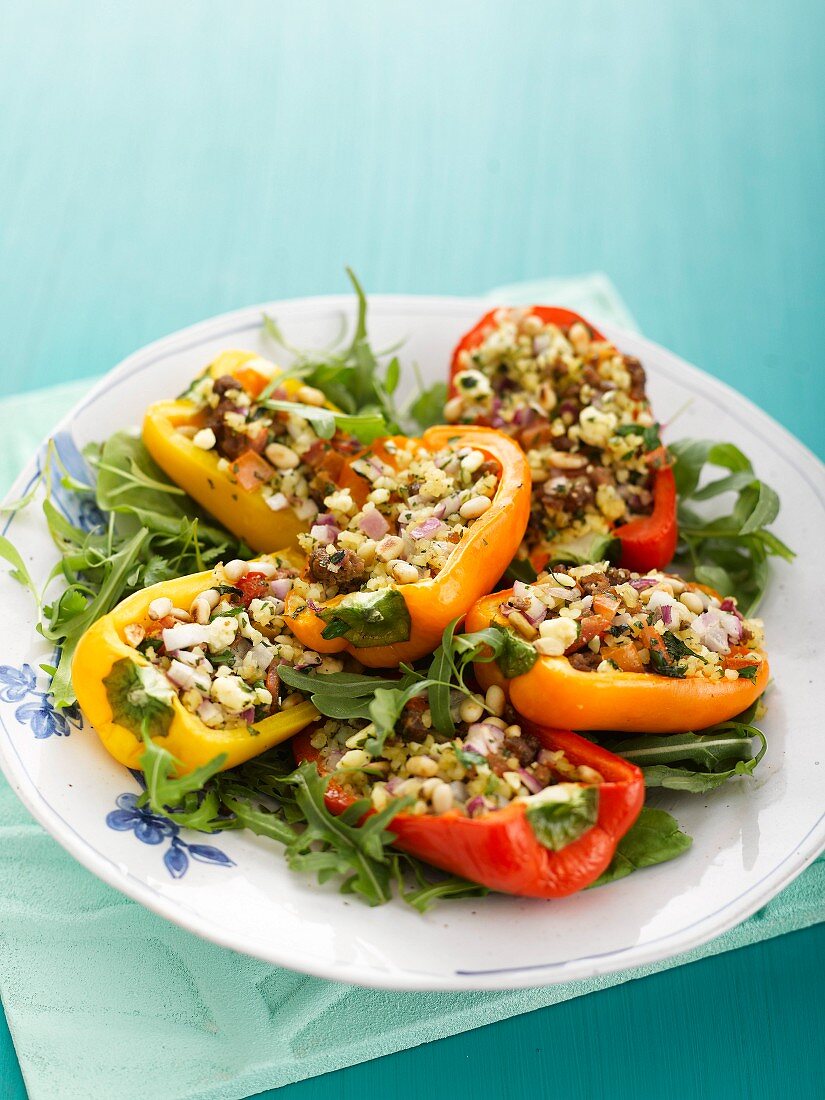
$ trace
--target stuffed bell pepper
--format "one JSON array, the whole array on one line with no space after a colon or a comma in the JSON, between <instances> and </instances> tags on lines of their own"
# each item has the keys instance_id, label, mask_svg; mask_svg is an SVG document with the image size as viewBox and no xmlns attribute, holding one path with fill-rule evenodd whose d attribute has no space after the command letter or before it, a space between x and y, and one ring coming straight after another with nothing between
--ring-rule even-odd
<instances>
[{"instance_id":1,"label":"stuffed bell pepper","mask_svg":"<svg viewBox=\"0 0 825 1100\"><path fill-rule=\"evenodd\" d=\"M128 767L137 769L144 750L144 734L163 745L179 763L179 773L187 773L224 753L223 768L233 767L285 740L317 717L317 710L299 694L284 688L279 676L279 666L340 673L343 662L308 650L289 632L284 620L284 602L302 564L301 555L290 551L249 562L233 561L206 572L158 584L133 594L97 622L82 637L73 660L72 677L78 700L111 756Z\"/></svg>"},{"instance_id":2,"label":"stuffed bell pepper","mask_svg":"<svg viewBox=\"0 0 825 1100\"><path fill-rule=\"evenodd\" d=\"M362 747L369 732L364 721L323 720L301 732L292 743L298 761L313 760L323 774L333 773L326 794L327 807L337 814L360 799L368 799L376 812L399 800L400 810L390 824L398 848L444 870L505 893L542 898L564 897L590 885L610 863L618 842L636 820L644 799L644 780L638 767L572 733L522 721L514 722L500 690L494 687L485 700L465 699L454 736L447 738L434 731L426 700L417 696L406 705L393 737L387 740L379 757L370 757Z\"/></svg>"},{"instance_id":3,"label":"stuffed bell pepper","mask_svg":"<svg viewBox=\"0 0 825 1100\"><path fill-rule=\"evenodd\" d=\"M319 409L326 404L323 393L290 377L278 384L279 368L250 352L230 351L222 353L178 400L154 403L146 412L142 437L151 455L169 477L238 537L259 553L297 544L297 534L308 529L318 511L311 489L318 467L332 447L339 453L355 452L361 447L353 438L337 432L334 440L321 439L300 407Z\"/></svg>"},{"instance_id":4,"label":"stuffed bell pepper","mask_svg":"<svg viewBox=\"0 0 825 1100\"><path fill-rule=\"evenodd\" d=\"M557 568L540 576L534 585L518 583L513 589L483 597L467 615L467 630L476 631L492 625L508 631L512 642L505 662L476 664L476 673L482 685L501 685L516 711L525 717L584 730L650 733L670 733L702 729L725 721L746 710L765 689L769 676L761 621L742 617L734 599L722 599L712 590L654 570L645 575L601 564Z\"/></svg>"},{"instance_id":5,"label":"stuffed bell pepper","mask_svg":"<svg viewBox=\"0 0 825 1100\"><path fill-rule=\"evenodd\" d=\"M336 456L337 468L329 468L330 481L322 512L299 542L308 556L304 578L295 582L287 599L286 622L304 645L324 654L348 651L369 667L395 667L434 651L448 622L465 614L469 607L498 581L522 539L529 513L530 473L522 449L500 432L483 428L434 427L426 431L420 440L398 437L381 440L352 460Z\"/></svg>"},{"instance_id":6,"label":"stuffed bell pepper","mask_svg":"<svg viewBox=\"0 0 825 1100\"><path fill-rule=\"evenodd\" d=\"M520 442L528 456L533 482L531 518L520 555L537 572L554 561L581 562L610 558L635 571L664 567L674 555L677 537L675 484L646 394L646 375L639 360L623 354L577 314L557 307L535 307L491 310L460 341L452 357L449 398L444 415L449 422L485 424L502 430Z\"/></svg>"}]
</instances>

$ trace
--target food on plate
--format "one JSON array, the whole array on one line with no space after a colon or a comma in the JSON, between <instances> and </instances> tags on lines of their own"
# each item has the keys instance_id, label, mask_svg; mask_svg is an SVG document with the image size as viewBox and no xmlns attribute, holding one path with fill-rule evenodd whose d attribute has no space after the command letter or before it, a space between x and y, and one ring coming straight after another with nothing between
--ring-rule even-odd
<instances>
[{"instance_id":1,"label":"food on plate","mask_svg":"<svg viewBox=\"0 0 825 1100\"><path fill-rule=\"evenodd\" d=\"M624 567L640 570L665 567L674 554L677 536L675 484L646 393L646 374L639 360L620 352L579 315L561 308L539 307L492 309L459 341L452 358L446 417L450 422L484 424L502 430L518 441L528 455L533 481L532 513L520 556L538 572L552 561L589 561L619 556Z\"/></svg>"},{"instance_id":2,"label":"food on plate","mask_svg":"<svg viewBox=\"0 0 825 1100\"><path fill-rule=\"evenodd\" d=\"M584 730L665 733L702 729L727 720L747 709L766 688L769 674L761 621L742 617L733 598L722 598L710 589L655 570L643 575L603 563L555 568L539 576L535 584L517 583L513 589L484 597L468 613L467 628L472 631L493 625L510 631L519 653L506 668L499 663L478 664L476 671L482 685L502 684L514 708L525 717Z\"/></svg>"},{"instance_id":3,"label":"food on plate","mask_svg":"<svg viewBox=\"0 0 825 1100\"><path fill-rule=\"evenodd\" d=\"M277 669L282 665L340 673L342 661L308 651L289 631L283 616L285 598L301 563L300 555L289 551L250 562L233 561L207 572L155 585L132 595L95 623L82 637L74 657L72 672L78 700L110 754L127 767L138 768L145 748L144 735L159 742L181 763L181 774L209 763L218 754L225 754L224 768L231 768L290 737L317 716L316 710L300 694L284 689Z\"/></svg>"},{"instance_id":4,"label":"food on plate","mask_svg":"<svg viewBox=\"0 0 825 1100\"><path fill-rule=\"evenodd\" d=\"M317 434L314 416L328 404L322 392L291 377L279 381L280 370L273 364L249 352L229 351L222 353L177 400L157 402L148 408L143 425L143 439L150 454L167 475L238 537L260 553L296 544L299 532L306 531L319 511L310 486L331 446L339 453L361 449L357 439L339 431L332 441Z\"/></svg>"},{"instance_id":5,"label":"food on plate","mask_svg":"<svg viewBox=\"0 0 825 1100\"><path fill-rule=\"evenodd\" d=\"M756 721L769 674L761 623L751 616L766 585L768 555L794 556L770 530L779 503L736 446L687 439L665 451L648 401L644 369L575 313L550 307L493 310L462 338L453 357L446 425L429 427L444 409L444 382L419 393L405 411L395 401L401 366L372 352L367 337L365 299L356 281L359 304L353 338L343 350L293 354L288 374L251 352L224 351L178 399L150 406L140 439L123 431L86 450L94 486L63 467L68 508L45 505L67 586L43 611L42 634L60 648L52 684L56 707L78 701L113 758L144 775L139 807L205 833L243 828L282 844L287 863L377 905L397 894L423 911L437 897L469 897L489 890L556 898L674 857L691 844L668 814L642 806L645 785L702 794L755 770L767 747ZM664 570L677 548L676 483L684 534L676 559L731 596ZM539 579L494 593L505 570L533 576ZM735 493L730 519L721 524L715 497ZM56 482L46 463L42 483L47 498ZM25 580L22 557L0 547ZM725 472L708 485L706 463ZM208 523L195 501L225 526Z\"/></svg>"},{"instance_id":6,"label":"food on plate","mask_svg":"<svg viewBox=\"0 0 825 1100\"><path fill-rule=\"evenodd\" d=\"M439 868L498 891L540 898L563 897L591 885L610 863L619 841L638 818L644 799L644 780L639 768L570 732L484 714L481 703L466 698L453 739L445 738L432 729L432 717L424 697L409 700L396 727L397 735L385 741L381 754L373 758L361 747L370 732L363 720L345 724L330 718L304 730L293 742L297 761L315 761L322 774L334 772L326 792L327 806L338 814L360 799L369 799L374 810L381 811L397 802L402 805L389 823L395 846ZM495 713L505 714L504 698L494 699L495 688L488 692L487 703Z\"/></svg>"},{"instance_id":7,"label":"food on plate","mask_svg":"<svg viewBox=\"0 0 825 1100\"><path fill-rule=\"evenodd\" d=\"M447 623L464 613L477 598L490 590L504 571L523 535L529 509L530 475L521 449L500 432L479 427L453 428L443 426L428 429L420 439L392 437L345 461L323 501L326 510L299 541L309 557L306 572L287 597L286 622L304 644L322 653L351 652L369 667L393 667L433 652Z\"/></svg>"}]
</instances>

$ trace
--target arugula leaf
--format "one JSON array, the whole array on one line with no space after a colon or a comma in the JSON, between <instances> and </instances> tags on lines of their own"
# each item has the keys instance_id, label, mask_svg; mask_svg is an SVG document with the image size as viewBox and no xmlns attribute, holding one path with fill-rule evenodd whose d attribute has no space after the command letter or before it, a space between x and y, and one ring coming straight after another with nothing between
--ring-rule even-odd
<instances>
[{"instance_id":1,"label":"arugula leaf","mask_svg":"<svg viewBox=\"0 0 825 1100\"><path fill-rule=\"evenodd\" d=\"M178 823L207 832L225 827L225 823L218 819L219 802L215 790L204 792L204 787L220 770L227 758L225 753L218 755L207 763L178 778L173 778L173 774L181 770L182 765L169 751L151 739L152 718L147 716L140 727L145 749L139 761L146 783L146 790L138 801L138 805L148 805L152 812L167 816ZM203 793L202 801L198 796Z\"/></svg>"},{"instance_id":2,"label":"arugula leaf","mask_svg":"<svg viewBox=\"0 0 825 1100\"><path fill-rule=\"evenodd\" d=\"M605 747L641 767L647 788L659 787L695 793L704 793L717 788L736 776L752 774L767 750L766 738L760 730L741 718L716 725L698 733L688 732L679 734L651 735L633 738L598 739ZM760 741L760 749L754 755L753 740Z\"/></svg>"},{"instance_id":3,"label":"arugula leaf","mask_svg":"<svg viewBox=\"0 0 825 1100\"><path fill-rule=\"evenodd\" d=\"M594 888L623 878L635 871L674 859L692 846L692 838L682 832L674 818L665 811L644 806L636 822L620 841L610 864L590 888Z\"/></svg>"},{"instance_id":4,"label":"arugula leaf","mask_svg":"<svg viewBox=\"0 0 825 1100\"><path fill-rule=\"evenodd\" d=\"M696 579L736 598L745 616L754 614L765 591L769 575L768 558L776 556L791 562L795 555L768 527L777 517L780 505L777 493L757 477L748 458L734 444L687 438L670 445L678 496L679 544L675 561L686 566ZM708 516L697 510L695 506L731 494L736 497L728 514L718 511ZM699 486L707 466L729 471L726 475Z\"/></svg>"},{"instance_id":5,"label":"arugula leaf","mask_svg":"<svg viewBox=\"0 0 825 1100\"><path fill-rule=\"evenodd\" d=\"M434 425L444 423L444 406L447 399L447 384L439 380L427 388L421 387L419 393L410 404L408 411L408 416L416 425L419 429L424 430Z\"/></svg>"},{"instance_id":6,"label":"arugula leaf","mask_svg":"<svg viewBox=\"0 0 825 1100\"><path fill-rule=\"evenodd\" d=\"M503 642L496 659L498 666L505 678L509 680L524 674L532 668L538 659L538 654L533 645L518 636L512 631L494 623L492 629L500 632L503 636Z\"/></svg>"},{"instance_id":7,"label":"arugula leaf","mask_svg":"<svg viewBox=\"0 0 825 1100\"><path fill-rule=\"evenodd\" d=\"M321 636L328 640L345 636L352 645L363 648L385 645L408 640L411 632L411 617L402 593L394 587L373 592L356 592L346 595L334 605L319 612L319 617L328 623Z\"/></svg>"},{"instance_id":8,"label":"arugula leaf","mask_svg":"<svg viewBox=\"0 0 825 1100\"><path fill-rule=\"evenodd\" d=\"M10 541L4 536L0 535L0 558L5 559L13 568L9 571L12 578L18 582L30 592L39 608L40 602L40 597L21 555Z\"/></svg>"}]
</instances>

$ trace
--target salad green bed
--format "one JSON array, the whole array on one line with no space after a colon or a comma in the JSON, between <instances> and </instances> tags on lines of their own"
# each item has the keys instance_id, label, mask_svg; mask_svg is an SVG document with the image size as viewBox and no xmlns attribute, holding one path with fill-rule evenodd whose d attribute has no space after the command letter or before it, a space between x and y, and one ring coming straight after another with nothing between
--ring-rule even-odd
<instances>
[{"instance_id":1,"label":"salad green bed","mask_svg":"<svg viewBox=\"0 0 825 1100\"><path fill-rule=\"evenodd\" d=\"M86 629L125 597L149 585L206 569L221 560L250 557L250 550L217 525L159 469L135 434L119 432L85 452L91 478L85 484L68 475L52 447L43 468L44 516L60 556L41 594L8 539L0 538L0 554L12 567L12 577L29 587L40 606L40 633L61 649L51 684L56 707L74 703L70 669L75 646ZM147 721L135 732L143 736L144 803L183 826L207 832L245 828L283 844L290 868L340 883L340 889L376 906L396 894L422 911L439 899L485 894L485 888L438 872L392 848L391 817L405 807L400 801L365 819L368 801L357 802L340 816L331 815L323 800L327 782L310 763L296 768L287 744L230 771L219 772L223 757L179 779L173 756L150 739ZM685 439L670 445L679 496L680 542L676 559L686 574L737 597L746 615L754 612L768 584L770 556L791 560L794 553L768 529L780 509L777 494L757 478L747 457L731 444ZM426 693L435 728L449 736L455 730L449 707L451 690L471 694L465 678L479 655L505 662L514 674L526 655L514 650L512 635L495 628L468 635L456 634L454 622L426 667L402 667L398 678L340 673L317 678L284 667L283 680L308 694L323 716L338 718L366 717L375 726L366 750L378 753L409 698ZM332 435L338 418L365 443L388 433L411 432L441 421L447 385L440 382L424 390L402 411L394 400L401 373L398 358L372 351L367 334L367 302L359 283L349 272L359 302L355 330L349 343L310 353L289 347L274 318L263 318L267 333L295 357L288 373L323 391L344 413L339 417L313 407L318 434ZM754 725L756 705L736 720L696 733L616 739L606 732L594 740L642 767L647 787L703 794L741 775L751 775L767 749L764 736ZM668 813L647 805L596 885L619 879L638 869L674 858L692 843ZM54 477L86 507L100 510L100 523L89 532L73 525L51 503L48 492ZM707 465L728 471L716 481L700 484ZM44 595L58 578L64 584L58 596L44 603ZM10 509L27 507L35 499L36 486Z\"/></svg>"}]
</instances>

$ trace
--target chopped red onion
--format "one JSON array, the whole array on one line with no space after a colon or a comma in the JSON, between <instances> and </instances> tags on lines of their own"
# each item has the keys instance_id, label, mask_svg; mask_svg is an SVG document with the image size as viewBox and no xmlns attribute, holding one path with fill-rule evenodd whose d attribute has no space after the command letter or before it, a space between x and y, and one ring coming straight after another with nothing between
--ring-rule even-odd
<instances>
[{"instance_id":1,"label":"chopped red onion","mask_svg":"<svg viewBox=\"0 0 825 1100\"><path fill-rule=\"evenodd\" d=\"M518 769L519 776L524 784L532 794L538 794L543 788L537 777L523 768Z\"/></svg>"},{"instance_id":2,"label":"chopped red onion","mask_svg":"<svg viewBox=\"0 0 825 1100\"><path fill-rule=\"evenodd\" d=\"M285 600L292 588L294 581L290 578L280 578L270 582L270 590L273 596L281 600Z\"/></svg>"},{"instance_id":3,"label":"chopped red onion","mask_svg":"<svg viewBox=\"0 0 825 1100\"><path fill-rule=\"evenodd\" d=\"M671 625L672 615L672 606L665 604L660 607L661 620L667 625Z\"/></svg>"},{"instance_id":4,"label":"chopped red onion","mask_svg":"<svg viewBox=\"0 0 825 1100\"><path fill-rule=\"evenodd\" d=\"M521 429L527 427L536 419L536 413L530 406L521 406L515 410L512 419L513 424Z\"/></svg>"},{"instance_id":5,"label":"chopped red onion","mask_svg":"<svg viewBox=\"0 0 825 1100\"><path fill-rule=\"evenodd\" d=\"M487 806L485 798L481 795L477 795L470 800L466 806L466 811L468 816L472 817L483 812Z\"/></svg>"},{"instance_id":6,"label":"chopped red onion","mask_svg":"<svg viewBox=\"0 0 825 1100\"><path fill-rule=\"evenodd\" d=\"M417 540L433 538L447 529L440 519L433 515L409 530L410 536Z\"/></svg>"},{"instance_id":7,"label":"chopped red onion","mask_svg":"<svg viewBox=\"0 0 825 1100\"><path fill-rule=\"evenodd\" d=\"M337 527L329 524L319 524L311 526L310 534L313 539L322 545L329 545L335 542L335 540L340 532Z\"/></svg>"},{"instance_id":8,"label":"chopped red onion","mask_svg":"<svg viewBox=\"0 0 825 1100\"><path fill-rule=\"evenodd\" d=\"M294 665L295 671L304 671L308 669L316 667L321 664L322 658L320 654L312 651L308 651L304 653L299 662Z\"/></svg>"},{"instance_id":9,"label":"chopped red onion","mask_svg":"<svg viewBox=\"0 0 825 1100\"><path fill-rule=\"evenodd\" d=\"M642 578L634 579L629 582L633 588L638 591L642 591L650 587L655 586L658 582L655 578L646 577Z\"/></svg>"},{"instance_id":10,"label":"chopped red onion","mask_svg":"<svg viewBox=\"0 0 825 1100\"><path fill-rule=\"evenodd\" d=\"M283 492L276 492L266 499L267 508L275 512L283 510L289 507L289 501Z\"/></svg>"},{"instance_id":11,"label":"chopped red onion","mask_svg":"<svg viewBox=\"0 0 825 1100\"><path fill-rule=\"evenodd\" d=\"M505 732L497 726L484 722L480 722L471 724L464 739L465 747L486 757L489 752L497 750L503 742Z\"/></svg>"},{"instance_id":12,"label":"chopped red onion","mask_svg":"<svg viewBox=\"0 0 825 1100\"><path fill-rule=\"evenodd\" d=\"M324 513L319 513L316 517L316 522L321 525L326 525L337 526L336 521L334 516L331 513L328 512Z\"/></svg>"},{"instance_id":13,"label":"chopped red onion","mask_svg":"<svg viewBox=\"0 0 825 1100\"><path fill-rule=\"evenodd\" d=\"M207 689L208 687L208 679L202 674L199 675L196 670L181 662L173 659L166 673L168 679L174 684L184 690L188 690L194 687L203 685L205 679Z\"/></svg>"},{"instance_id":14,"label":"chopped red onion","mask_svg":"<svg viewBox=\"0 0 825 1100\"><path fill-rule=\"evenodd\" d=\"M729 652L729 639L740 640L742 632L741 622L733 615L716 608L710 608L692 621L691 627L703 645L711 651L724 654Z\"/></svg>"},{"instance_id":15,"label":"chopped red onion","mask_svg":"<svg viewBox=\"0 0 825 1100\"><path fill-rule=\"evenodd\" d=\"M386 534L389 529L389 525L383 515L376 509L371 509L361 513L358 521L358 525L362 532L370 538L374 540L379 540Z\"/></svg>"},{"instance_id":16,"label":"chopped red onion","mask_svg":"<svg viewBox=\"0 0 825 1100\"><path fill-rule=\"evenodd\" d=\"M204 700L197 709L197 714L207 724L214 722L216 723L221 721L223 716L221 709L212 700Z\"/></svg>"},{"instance_id":17,"label":"chopped red onion","mask_svg":"<svg viewBox=\"0 0 825 1100\"><path fill-rule=\"evenodd\" d=\"M254 706L250 706L239 714L239 718L248 725L253 724L255 720L255 710Z\"/></svg>"},{"instance_id":18,"label":"chopped red onion","mask_svg":"<svg viewBox=\"0 0 825 1100\"><path fill-rule=\"evenodd\" d=\"M516 581L514 585L514 596L519 599L526 602L527 606L522 612L531 624L535 626L544 620L547 615L547 606L536 596L528 585L520 581Z\"/></svg>"},{"instance_id":19,"label":"chopped red onion","mask_svg":"<svg viewBox=\"0 0 825 1100\"><path fill-rule=\"evenodd\" d=\"M274 650L263 642L259 642L250 649L245 658L246 662L254 664L261 672L265 672L268 668L272 661L274 656Z\"/></svg>"}]
</instances>

